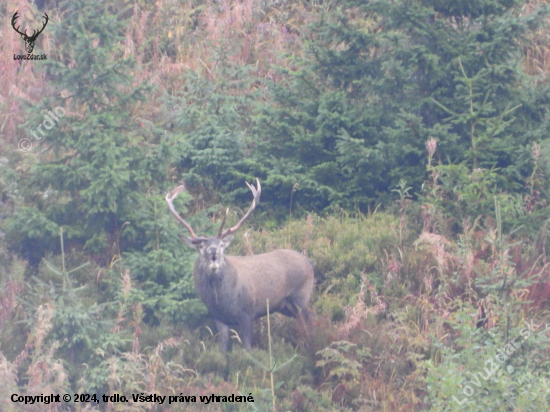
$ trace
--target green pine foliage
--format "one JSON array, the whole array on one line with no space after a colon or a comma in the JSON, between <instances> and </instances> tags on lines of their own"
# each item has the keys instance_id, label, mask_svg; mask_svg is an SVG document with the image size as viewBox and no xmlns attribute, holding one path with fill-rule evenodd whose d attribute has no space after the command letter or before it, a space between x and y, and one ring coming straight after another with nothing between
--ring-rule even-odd
<instances>
[{"instance_id":1,"label":"green pine foliage","mask_svg":"<svg viewBox=\"0 0 550 412\"><path fill-rule=\"evenodd\" d=\"M424 144L431 136L439 142L438 162L449 167L465 168L467 172L498 169L498 175L489 183L493 191L522 192L524 179L530 172L528 152L531 143L544 139L548 134L548 88L525 75L521 62L524 37L539 24L544 15L542 11L524 15L516 2L491 0L476 2L383 1L365 2L346 1L325 11L307 33L306 56L292 71L286 70L285 80L272 85L274 104L266 106L258 120L260 140L258 155L264 163L266 179L276 189L270 199L277 204L288 203L292 186L297 182L302 204L320 210L338 205L348 208L358 205L361 209L387 199L391 190L404 176L418 193L425 176ZM453 177L451 169L444 169L451 185L464 184L465 176Z\"/></svg>"},{"instance_id":2,"label":"green pine foliage","mask_svg":"<svg viewBox=\"0 0 550 412\"><path fill-rule=\"evenodd\" d=\"M130 223L121 229L121 242L128 245L120 261L114 262L116 267L124 267L129 269L135 279L140 282L141 288L133 290L131 301L142 304L145 310L146 321L156 324L163 320L177 322L195 320L206 313L206 309L200 300L195 295L192 274L195 256L183 245L178 236L181 232L181 226L175 223L173 218L167 211L164 195L156 193L152 189L146 197L140 199L135 211L130 215ZM174 201L182 215L185 210L178 201ZM190 222L198 222L194 218Z\"/></svg>"},{"instance_id":3,"label":"green pine foliage","mask_svg":"<svg viewBox=\"0 0 550 412\"><path fill-rule=\"evenodd\" d=\"M28 200L32 196L43 199L29 213L41 221L36 227L43 233L36 233L24 213L25 209L13 216L8 224L8 231L30 239L49 241L55 234L54 228L63 225L68 239L78 239L84 242L84 248L91 253L104 252L109 244L109 234L114 232L117 220L131 209L131 192L139 188L141 182L149 179L141 163L143 149L136 144L139 137L132 113L137 103L143 100L145 88L141 85L133 85L129 73L134 67L132 57L125 57L120 45L120 34L124 26L115 7L102 2L93 5L83 2L70 2L64 14L67 24L55 26L54 38L58 46L58 59L48 62L47 73L52 90L40 104L29 108L28 127L42 123L43 113L56 107L62 107L67 113L47 135L45 152L40 162L32 167L21 184Z\"/></svg>"},{"instance_id":4,"label":"green pine foliage","mask_svg":"<svg viewBox=\"0 0 550 412\"><path fill-rule=\"evenodd\" d=\"M175 137L167 137L156 125L142 118L141 104L152 87L131 78L136 66L134 56L126 56L121 44L127 24L126 10L104 1L93 5L85 2L72 2L62 11L68 25L56 26L54 33L59 58L45 66L51 89L39 105L29 106L28 126L41 123L46 109L62 106L66 113L47 134L35 163L19 176L19 192L24 199L4 223L8 239L35 263L48 251L58 251L56 238L60 227L64 229L65 239L68 244L93 256L95 261L107 267L120 262L122 250L128 254L126 263L138 281L143 282L145 293L135 298L144 303L148 321L157 322L165 316L172 320L198 317L205 312L204 307L195 297L191 275L192 269L191 254L182 248L176 236L175 225L167 215L163 196L152 194L170 189L173 183L167 167L186 147Z\"/></svg>"},{"instance_id":5,"label":"green pine foliage","mask_svg":"<svg viewBox=\"0 0 550 412\"><path fill-rule=\"evenodd\" d=\"M251 90L252 68L239 66L228 60L227 44L221 44L215 56L217 66L216 79L211 79L193 72L187 72L183 77L185 84L184 90L177 90L171 95L166 96L164 106L169 126L174 139L181 143L179 150L181 158L175 163L182 172L182 176L195 191L200 188L204 191L248 193L243 190L243 181L254 176L246 173L249 169L246 153L250 150L253 138L250 133L252 123L251 114L254 110L253 101L260 95Z\"/></svg>"}]
</instances>

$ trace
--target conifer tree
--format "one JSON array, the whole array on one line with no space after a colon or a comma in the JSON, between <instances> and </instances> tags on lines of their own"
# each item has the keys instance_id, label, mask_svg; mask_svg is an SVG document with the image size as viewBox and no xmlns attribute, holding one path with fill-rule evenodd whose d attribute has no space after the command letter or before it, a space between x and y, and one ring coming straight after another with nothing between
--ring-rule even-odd
<instances>
[{"instance_id":1,"label":"conifer tree","mask_svg":"<svg viewBox=\"0 0 550 412\"><path fill-rule=\"evenodd\" d=\"M267 176L266 183L273 187L271 201L287 205L294 184L299 183L300 198L305 207L323 209L331 205L366 207L387 199L400 180L405 179L418 192L425 178L426 160L425 143L431 136L439 141L437 159L446 164L462 165L469 174L475 169L500 170L491 183L495 190L521 191L529 172L529 145L548 136L548 88L526 75L522 66L522 53L526 35L540 23L544 9L524 15L521 8L523 2L506 0L454 1L405 0L369 2L350 0L328 9L308 32L307 57L289 79L272 87L276 103L267 106L260 117L258 156L263 160L259 169Z\"/></svg>"},{"instance_id":2,"label":"conifer tree","mask_svg":"<svg viewBox=\"0 0 550 412\"><path fill-rule=\"evenodd\" d=\"M39 162L29 172L29 179L23 182L29 192L42 193L42 200L38 207L23 212L40 223L33 231L21 222L26 217L17 215L13 218L21 224L18 228L21 234L33 238L41 230L44 237L58 225L66 227L66 236L84 241L86 250L95 253L103 251L108 243L108 234L116 229L116 220L127 213L129 194L144 177L136 164L142 156L141 149L131 142L138 138L132 112L138 102L143 100L144 86L133 87L131 73L134 66L132 56L125 56L121 46L121 36L124 24L114 7L102 1L88 2L65 2L62 23L53 25L57 53L48 62L46 67L48 82L51 89L39 105L29 108L29 126L39 124L57 108L65 114L56 121L53 127L42 135L35 133L40 141L37 150L41 154Z\"/></svg>"},{"instance_id":3,"label":"conifer tree","mask_svg":"<svg viewBox=\"0 0 550 412\"><path fill-rule=\"evenodd\" d=\"M20 191L25 203L34 205L20 207L5 222L7 235L12 245L19 245L31 264L37 264L47 251L57 252L59 227L63 228L66 243L80 248L99 264L109 268L121 259L133 276L145 286L143 294L135 298L144 304L146 320L158 319L163 311L170 319L205 313L204 307L195 297L192 279L191 253L181 246L176 235L178 229L167 213L164 195L174 185L168 172L170 163L182 152L181 145L168 137L156 126L139 117L140 104L146 100L150 85L137 83L133 77L136 61L124 51L125 9L117 9L117 5L103 0L85 1L64 1L60 6L62 24L52 25L57 54L47 61L46 72L50 89L38 105L29 107L29 128L43 121L45 115L59 107L65 112L45 134L33 151L21 160L25 163L37 160L19 178Z\"/></svg>"}]
</instances>

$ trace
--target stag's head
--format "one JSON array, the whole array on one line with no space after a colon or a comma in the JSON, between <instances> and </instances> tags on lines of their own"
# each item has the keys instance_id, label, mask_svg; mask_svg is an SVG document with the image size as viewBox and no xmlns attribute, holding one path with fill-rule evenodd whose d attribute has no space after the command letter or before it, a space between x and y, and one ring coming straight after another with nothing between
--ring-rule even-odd
<instances>
[{"instance_id":1,"label":"stag's head","mask_svg":"<svg viewBox=\"0 0 550 412\"><path fill-rule=\"evenodd\" d=\"M261 184L257 178L257 188L246 182L253 195L253 199L252 204L247 212L237 224L229 229L223 230L228 210L226 210L223 220L216 236L210 237L197 236L191 227L176 211L173 204L174 198L186 188L182 185L178 186L166 195L166 201L171 212L182 225L188 230L190 237L180 235L180 239L189 247L199 252L199 261L201 265L208 269L210 273L216 275L225 262L225 256L224 251L229 245L235 233L251 214L259 201L261 193Z\"/></svg>"},{"instance_id":2,"label":"stag's head","mask_svg":"<svg viewBox=\"0 0 550 412\"><path fill-rule=\"evenodd\" d=\"M202 240L196 243L193 240L183 236L179 236L188 247L195 249L199 252L199 260L203 266L205 266L209 273L216 275L219 273L220 269L225 263L224 249L228 247L234 235L229 235L224 239L220 239L216 237L206 238L198 238Z\"/></svg>"},{"instance_id":3,"label":"stag's head","mask_svg":"<svg viewBox=\"0 0 550 412\"><path fill-rule=\"evenodd\" d=\"M39 30L34 30L31 36L26 35L26 30L23 32L19 31L20 26L16 27L16 21L18 17L18 11L16 11L12 17L11 24L15 31L20 34L25 42L25 46L27 53L32 53L34 49L35 42L39 35L44 29L48 23L49 19L48 15L44 12L44 16L45 22L44 20L43 27Z\"/></svg>"}]
</instances>

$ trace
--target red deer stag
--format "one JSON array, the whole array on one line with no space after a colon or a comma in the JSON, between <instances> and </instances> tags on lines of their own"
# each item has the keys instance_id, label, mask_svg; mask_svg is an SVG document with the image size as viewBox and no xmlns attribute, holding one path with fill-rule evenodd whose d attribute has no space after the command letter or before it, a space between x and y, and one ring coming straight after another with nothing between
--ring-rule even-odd
<instances>
[{"instance_id":1,"label":"red deer stag","mask_svg":"<svg viewBox=\"0 0 550 412\"><path fill-rule=\"evenodd\" d=\"M269 299L270 312L277 311L285 315L301 319L309 328L310 318L308 306L314 283L313 265L306 257L296 251L283 249L252 256L226 256L224 251L229 245L235 233L252 213L259 201L261 190L260 182L257 178L257 188L246 182L253 195L252 205L240 221L234 226L224 231L225 215L216 237L207 237L197 236L191 227L176 211L173 204L174 198L186 188L179 186L166 195L166 201L171 212L175 217L188 231L191 237L180 236L181 240L189 247L198 251L199 255L194 266L194 279L197 292L213 317L218 330L220 346L223 351L227 350L229 327L235 325L239 326L244 349L250 349L252 341L252 320L267 315L266 300Z\"/></svg>"}]
</instances>

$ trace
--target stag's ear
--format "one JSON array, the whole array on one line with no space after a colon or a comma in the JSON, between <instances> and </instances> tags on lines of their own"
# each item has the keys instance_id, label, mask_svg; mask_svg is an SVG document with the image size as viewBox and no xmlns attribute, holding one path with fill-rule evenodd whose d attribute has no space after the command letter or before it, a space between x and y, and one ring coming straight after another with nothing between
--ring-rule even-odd
<instances>
[{"instance_id":1,"label":"stag's ear","mask_svg":"<svg viewBox=\"0 0 550 412\"><path fill-rule=\"evenodd\" d=\"M233 232L233 234L227 235L223 240L225 246L223 247L228 247L233 239L235 235Z\"/></svg>"},{"instance_id":2,"label":"stag's ear","mask_svg":"<svg viewBox=\"0 0 550 412\"><path fill-rule=\"evenodd\" d=\"M178 236L183 243L188 247L195 250L198 250L200 243L194 243L192 238L187 237L182 235L178 235Z\"/></svg>"}]
</instances>

